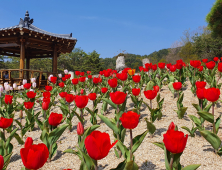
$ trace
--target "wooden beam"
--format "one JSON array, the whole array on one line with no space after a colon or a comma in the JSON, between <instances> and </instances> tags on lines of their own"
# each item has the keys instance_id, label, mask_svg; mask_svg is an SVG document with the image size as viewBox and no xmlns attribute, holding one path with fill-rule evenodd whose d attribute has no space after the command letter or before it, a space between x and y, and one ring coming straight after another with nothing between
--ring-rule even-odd
<instances>
[{"instance_id":1,"label":"wooden beam","mask_svg":"<svg viewBox=\"0 0 222 170\"><path fill-rule=\"evenodd\" d=\"M20 69L24 69L24 65L25 55L25 44L24 46L25 40L24 39L20 39L21 43L20 50ZM18 77L23 79L24 77L24 72L22 72L24 71L20 72L20 77Z\"/></svg>"},{"instance_id":2,"label":"wooden beam","mask_svg":"<svg viewBox=\"0 0 222 170\"><path fill-rule=\"evenodd\" d=\"M30 69L30 59L27 55L26 60L26 69ZM26 71L26 78L29 79L29 71Z\"/></svg>"},{"instance_id":3,"label":"wooden beam","mask_svg":"<svg viewBox=\"0 0 222 170\"><path fill-rule=\"evenodd\" d=\"M13 43L10 43L6 44L0 44L0 48L8 47L12 47L21 46L19 44Z\"/></svg>"}]
</instances>

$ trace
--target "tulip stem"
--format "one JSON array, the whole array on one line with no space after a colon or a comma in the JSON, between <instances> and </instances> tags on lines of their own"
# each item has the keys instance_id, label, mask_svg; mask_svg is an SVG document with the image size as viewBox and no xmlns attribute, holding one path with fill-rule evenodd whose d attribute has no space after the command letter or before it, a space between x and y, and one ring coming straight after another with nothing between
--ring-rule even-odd
<instances>
[{"instance_id":1,"label":"tulip stem","mask_svg":"<svg viewBox=\"0 0 222 170\"><path fill-rule=\"evenodd\" d=\"M170 168L172 169L174 157L174 154L172 154L170 162Z\"/></svg>"},{"instance_id":2,"label":"tulip stem","mask_svg":"<svg viewBox=\"0 0 222 170\"><path fill-rule=\"evenodd\" d=\"M97 165L97 160L94 160L95 168L95 170L98 170L98 165L97 167L98 163Z\"/></svg>"},{"instance_id":3,"label":"tulip stem","mask_svg":"<svg viewBox=\"0 0 222 170\"><path fill-rule=\"evenodd\" d=\"M122 152L120 150L118 151L119 157L119 159L122 155ZM119 133L117 133L117 139L119 142L120 138ZM117 121L117 127L119 130L119 126L120 122L119 124L119 118ZM117 115L119 112L119 105L117 105Z\"/></svg>"},{"instance_id":4,"label":"tulip stem","mask_svg":"<svg viewBox=\"0 0 222 170\"><path fill-rule=\"evenodd\" d=\"M152 110L152 100L150 100L150 107Z\"/></svg>"},{"instance_id":5,"label":"tulip stem","mask_svg":"<svg viewBox=\"0 0 222 170\"><path fill-rule=\"evenodd\" d=\"M213 133L216 134L215 121L213 123ZM214 109L215 103L213 101L212 110L212 114L214 118Z\"/></svg>"},{"instance_id":6,"label":"tulip stem","mask_svg":"<svg viewBox=\"0 0 222 170\"><path fill-rule=\"evenodd\" d=\"M133 155L132 151L133 143L132 130L131 128L130 130L130 160L133 161Z\"/></svg>"}]
</instances>

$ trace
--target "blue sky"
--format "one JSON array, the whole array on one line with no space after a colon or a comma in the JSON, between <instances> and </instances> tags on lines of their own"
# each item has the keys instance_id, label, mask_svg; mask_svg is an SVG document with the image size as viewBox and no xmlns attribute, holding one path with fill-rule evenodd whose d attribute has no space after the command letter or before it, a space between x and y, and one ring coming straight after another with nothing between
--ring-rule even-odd
<instances>
[{"instance_id":1,"label":"blue sky","mask_svg":"<svg viewBox=\"0 0 222 170\"><path fill-rule=\"evenodd\" d=\"M200 26L206 26L205 18L212 6L215 0L43 0L38 0L32 1L24 0L20 1L14 0L1 0L0 9L0 28L12 26L19 24L19 18L23 18L27 9L30 13L30 17L34 19L34 25L49 32L64 34L73 33L73 37L77 38L77 42L76 47L80 47L87 53L96 50L102 58L112 57L124 49L128 53L138 54L142 55L149 54L164 48L168 48L183 35L183 32L188 29L195 30Z\"/></svg>"}]
</instances>

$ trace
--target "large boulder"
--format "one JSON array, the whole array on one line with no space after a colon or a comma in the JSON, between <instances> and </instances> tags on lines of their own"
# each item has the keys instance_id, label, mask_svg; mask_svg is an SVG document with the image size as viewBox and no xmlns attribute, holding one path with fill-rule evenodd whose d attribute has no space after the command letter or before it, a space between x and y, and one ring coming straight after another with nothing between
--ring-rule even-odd
<instances>
[{"instance_id":1,"label":"large boulder","mask_svg":"<svg viewBox=\"0 0 222 170\"><path fill-rule=\"evenodd\" d=\"M116 61L116 68L117 72L121 72L125 67L126 69L125 60L124 56L118 56L117 60Z\"/></svg>"},{"instance_id":2,"label":"large boulder","mask_svg":"<svg viewBox=\"0 0 222 170\"><path fill-rule=\"evenodd\" d=\"M145 69L145 65L146 63L150 63L150 62L148 58L146 58L142 60L143 66Z\"/></svg>"}]
</instances>

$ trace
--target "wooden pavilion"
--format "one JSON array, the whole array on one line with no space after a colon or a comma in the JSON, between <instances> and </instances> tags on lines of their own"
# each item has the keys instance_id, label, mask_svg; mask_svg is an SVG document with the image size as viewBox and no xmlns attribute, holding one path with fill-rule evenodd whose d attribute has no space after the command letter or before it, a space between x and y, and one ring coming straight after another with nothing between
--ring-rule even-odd
<instances>
[{"instance_id":1,"label":"wooden pavilion","mask_svg":"<svg viewBox=\"0 0 222 170\"><path fill-rule=\"evenodd\" d=\"M28 80L33 77L33 72L39 72L39 81L37 85L42 83L41 81L41 77L43 73L47 73L47 75L52 74L57 75L57 57L62 53L70 53L74 49L77 39L72 37L72 33L70 34L56 34L49 32L43 30L33 25L33 19L30 19L28 10L26 12L24 20L21 17L19 24L11 27L4 28L0 28L0 55L9 56L20 57L20 69L8 69L9 75L9 79L4 79L3 72L7 70L0 70L1 76L0 80L2 85L6 80L12 84L15 82L19 82L21 83L24 78L24 74L26 71L26 77ZM52 58L52 72L44 72L37 70L30 70L30 58ZM11 71L15 71L19 72L19 78L11 78Z\"/></svg>"}]
</instances>

